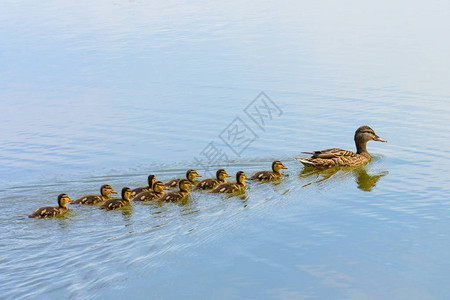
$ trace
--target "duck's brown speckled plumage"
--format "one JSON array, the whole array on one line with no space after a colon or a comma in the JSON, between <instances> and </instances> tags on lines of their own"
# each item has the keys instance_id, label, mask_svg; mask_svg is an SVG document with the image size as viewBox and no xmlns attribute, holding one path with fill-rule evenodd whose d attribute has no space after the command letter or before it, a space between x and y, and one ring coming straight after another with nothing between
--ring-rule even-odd
<instances>
[{"instance_id":1,"label":"duck's brown speckled plumage","mask_svg":"<svg viewBox=\"0 0 450 300\"><path fill-rule=\"evenodd\" d=\"M211 191L213 193L231 193L236 192L245 188L245 181L244 183L245 177L245 173L242 171L238 171L236 174L236 183L225 183L221 184Z\"/></svg>"},{"instance_id":2,"label":"duck's brown speckled plumage","mask_svg":"<svg viewBox=\"0 0 450 300\"><path fill-rule=\"evenodd\" d=\"M226 172L224 169L220 169L216 171L216 178L211 178L205 179L196 184L194 190L204 190L211 189L215 187L220 184L227 183L226 177L230 177Z\"/></svg>"},{"instance_id":3,"label":"duck's brown speckled plumage","mask_svg":"<svg viewBox=\"0 0 450 300\"><path fill-rule=\"evenodd\" d=\"M153 184L154 184L156 180L155 175L149 175L147 180L148 186L144 187L140 187L136 188L131 191L131 197L135 197L138 194L143 192L152 191Z\"/></svg>"},{"instance_id":4,"label":"duck's brown speckled plumage","mask_svg":"<svg viewBox=\"0 0 450 300\"><path fill-rule=\"evenodd\" d=\"M148 201L155 200L160 198L165 194L164 191L165 188L164 184L160 181L156 181L153 185L153 187L151 191L145 191L138 194L133 198L133 201Z\"/></svg>"},{"instance_id":5,"label":"duck's brown speckled plumage","mask_svg":"<svg viewBox=\"0 0 450 300\"><path fill-rule=\"evenodd\" d=\"M179 191L170 192L163 195L163 196L156 200L158 202L176 202L181 200L187 196L189 195L189 191L187 190L192 184L189 180L185 179L183 179L179 181Z\"/></svg>"},{"instance_id":6,"label":"duck's brown speckled plumage","mask_svg":"<svg viewBox=\"0 0 450 300\"><path fill-rule=\"evenodd\" d=\"M88 205L100 203L105 201L109 199L111 199L109 195L112 193L116 193L112 188L110 185L106 184L100 187L100 195L93 194L89 195L84 195L73 201L71 201L71 204L79 204Z\"/></svg>"},{"instance_id":7,"label":"duck's brown speckled plumage","mask_svg":"<svg viewBox=\"0 0 450 300\"><path fill-rule=\"evenodd\" d=\"M261 171L253 173L251 177L248 179L255 180L272 180L280 177L281 175L280 169L287 169L282 163L281 161L274 161L272 164L272 171Z\"/></svg>"},{"instance_id":8,"label":"duck's brown speckled plumage","mask_svg":"<svg viewBox=\"0 0 450 300\"><path fill-rule=\"evenodd\" d=\"M301 162L306 166L321 167L346 166L357 166L365 163L369 161L371 157L366 148L367 141L373 140L383 142L387 142L387 141L377 136L373 130L368 126L361 126L356 130L354 138L357 151L356 153L354 152L337 148L332 148L324 150L311 152L303 152L313 155L307 158L297 158L295 159Z\"/></svg>"},{"instance_id":9,"label":"duck's brown speckled plumage","mask_svg":"<svg viewBox=\"0 0 450 300\"><path fill-rule=\"evenodd\" d=\"M190 169L186 171L186 178L190 183L195 184L195 183L194 179L197 177L203 177L199 175L196 170ZM173 188L179 186L179 182L182 180L186 180L185 179L179 178L180 179L175 179L167 181L165 184L165 186L169 188Z\"/></svg>"},{"instance_id":10,"label":"duck's brown speckled plumage","mask_svg":"<svg viewBox=\"0 0 450 300\"><path fill-rule=\"evenodd\" d=\"M130 203L131 189L127 187L123 187L121 193L121 198L118 198L110 199L103 203L98 209L102 209L111 210L120 208Z\"/></svg>"},{"instance_id":11,"label":"duck's brown speckled plumage","mask_svg":"<svg viewBox=\"0 0 450 300\"><path fill-rule=\"evenodd\" d=\"M51 206L43 207L36 209L33 213L29 215L29 218L37 218L54 217L63 214L69 210L65 204L71 201L68 196L68 195L63 193L63 194L58 195L57 199L58 205L58 206L53 207Z\"/></svg>"}]
</instances>

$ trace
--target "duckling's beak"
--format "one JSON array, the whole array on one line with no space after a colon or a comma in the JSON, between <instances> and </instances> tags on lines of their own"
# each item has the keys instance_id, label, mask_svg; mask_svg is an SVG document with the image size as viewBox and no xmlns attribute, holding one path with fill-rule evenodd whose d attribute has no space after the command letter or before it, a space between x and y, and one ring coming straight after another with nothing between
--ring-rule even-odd
<instances>
[{"instance_id":1,"label":"duckling's beak","mask_svg":"<svg viewBox=\"0 0 450 300\"><path fill-rule=\"evenodd\" d=\"M113 194L117 194L117 192L113 191L110 192Z\"/></svg>"},{"instance_id":2,"label":"duckling's beak","mask_svg":"<svg viewBox=\"0 0 450 300\"><path fill-rule=\"evenodd\" d=\"M225 173L225 177L232 177L230 175L226 174Z\"/></svg>"},{"instance_id":3,"label":"duckling's beak","mask_svg":"<svg viewBox=\"0 0 450 300\"><path fill-rule=\"evenodd\" d=\"M281 169L289 169L287 167L283 166L282 165Z\"/></svg>"},{"instance_id":4,"label":"duckling's beak","mask_svg":"<svg viewBox=\"0 0 450 300\"><path fill-rule=\"evenodd\" d=\"M376 141L383 142L387 142L387 140L383 139L378 136L375 136L374 140Z\"/></svg>"},{"instance_id":5,"label":"duckling's beak","mask_svg":"<svg viewBox=\"0 0 450 300\"><path fill-rule=\"evenodd\" d=\"M197 174L197 177L202 177L202 176Z\"/></svg>"}]
</instances>

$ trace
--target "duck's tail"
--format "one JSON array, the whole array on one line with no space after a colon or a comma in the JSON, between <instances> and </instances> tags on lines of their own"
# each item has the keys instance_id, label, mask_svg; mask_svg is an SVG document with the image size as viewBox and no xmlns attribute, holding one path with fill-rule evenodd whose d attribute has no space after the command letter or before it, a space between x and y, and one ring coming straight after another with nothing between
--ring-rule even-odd
<instances>
[{"instance_id":1,"label":"duck's tail","mask_svg":"<svg viewBox=\"0 0 450 300\"><path fill-rule=\"evenodd\" d=\"M316 164L304 158L296 158L294 159L300 162L305 165L313 166L317 165Z\"/></svg>"}]
</instances>

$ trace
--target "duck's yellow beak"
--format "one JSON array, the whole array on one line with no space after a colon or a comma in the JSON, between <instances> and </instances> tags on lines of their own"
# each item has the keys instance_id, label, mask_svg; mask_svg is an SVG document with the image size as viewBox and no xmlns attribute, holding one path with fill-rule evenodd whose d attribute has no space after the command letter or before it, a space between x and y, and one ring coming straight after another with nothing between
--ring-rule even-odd
<instances>
[{"instance_id":1,"label":"duck's yellow beak","mask_svg":"<svg viewBox=\"0 0 450 300\"><path fill-rule=\"evenodd\" d=\"M113 191L110 192L113 194L117 194L117 192Z\"/></svg>"},{"instance_id":2,"label":"duck's yellow beak","mask_svg":"<svg viewBox=\"0 0 450 300\"><path fill-rule=\"evenodd\" d=\"M281 169L289 169L287 167L283 166L282 165Z\"/></svg>"},{"instance_id":3,"label":"duck's yellow beak","mask_svg":"<svg viewBox=\"0 0 450 300\"><path fill-rule=\"evenodd\" d=\"M375 136L374 140L376 141L383 142L387 142L387 140L383 139L378 136Z\"/></svg>"}]
</instances>

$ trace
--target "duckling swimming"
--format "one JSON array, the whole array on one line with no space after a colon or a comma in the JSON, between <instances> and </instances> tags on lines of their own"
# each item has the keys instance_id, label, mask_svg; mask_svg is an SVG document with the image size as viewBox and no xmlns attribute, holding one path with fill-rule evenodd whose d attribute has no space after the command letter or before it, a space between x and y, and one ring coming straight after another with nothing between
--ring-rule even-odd
<instances>
[{"instance_id":1,"label":"duckling swimming","mask_svg":"<svg viewBox=\"0 0 450 300\"><path fill-rule=\"evenodd\" d=\"M120 208L130 203L131 189L127 187L123 187L121 193L121 198L110 199L103 203L99 208L100 209L104 209L111 210L115 209Z\"/></svg>"},{"instance_id":2,"label":"duckling swimming","mask_svg":"<svg viewBox=\"0 0 450 300\"><path fill-rule=\"evenodd\" d=\"M373 140L381 142L388 142L376 135L373 129L368 126L361 126L356 130L354 138L357 152L356 153L338 148L333 148L319 151L309 152L302 152L307 154L311 154L313 156L306 158L294 158L307 166L322 167L345 166L357 166L365 163L369 161L371 157L366 148L367 141Z\"/></svg>"},{"instance_id":3,"label":"duckling swimming","mask_svg":"<svg viewBox=\"0 0 450 300\"><path fill-rule=\"evenodd\" d=\"M179 182L179 188L180 190L176 192L170 192L164 195L155 201L159 202L176 202L183 199L184 198L189 195L189 191L187 190L192 184L189 180L185 179L181 179Z\"/></svg>"},{"instance_id":4,"label":"duckling swimming","mask_svg":"<svg viewBox=\"0 0 450 300\"><path fill-rule=\"evenodd\" d=\"M271 180L280 177L281 175L280 169L287 169L282 163L281 161L274 161L272 164L272 171L261 171L253 173L251 177L249 178L252 180Z\"/></svg>"},{"instance_id":5,"label":"duckling swimming","mask_svg":"<svg viewBox=\"0 0 450 300\"><path fill-rule=\"evenodd\" d=\"M156 181L153 185L152 191L145 191L138 194L134 197L133 201L148 201L158 199L162 197L165 193L164 192L165 187L162 181Z\"/></svg>"},{"instance_id":6,"label":"duckling swimming","mask_svg":"<svg viewBox=\"0 0 450 300\"><path fill-rule=\"evenodd\" d=\"M58 195L57 200L59 206L53 207L52 206L42 207L35 210L32 214L27 217L32 218L36 218L53 217L64 214L68 211L68 206L67 208L66 203L71 202L71 201L67 194L63 193Z\"/></svg>"},{"instance_id":7,"label":"duckling swimming","mask_svg":"<svg viewBox=\"0 0 450 300\"><path fill-rule=\"evenodd\" d=\"M193 170L194 169L189 169L188 171L187 169L186 176L187 180L193 184L195 183L194 180L197 177L203 177L199 175L198 175L197 171ZM171 188L178 186L180 181L185 179L174 179L166 182L165 185L166 187Z\"/></svg>"},{"instance_id":8,"label":"duckling swimming","mask_svg":"<svg viewBox=\"0 0 450 300\"><path fill-rule=\"evenodd\" d=\"M238 171L236 174L236 183L225 183L221 184L211 191L213 193L232 193L240 190L244 188L245 188L245 184L244 180L246 179L245 174L243 171Z\"/></svg>"},{"instance_id":9,"label":"duckling swimming","mask_svg":"<svg viewBox=\"0 0 450 300\"><path fill-rule=\"evenodd\" d=\"M152 191L153 184L154 184L156 180L155 175L149 175L147 180L148 186L146 187L140 187L133 189L131 193L131 197L133 197L138 194L142 192L151 191Z\"/></svg>"},{"instance_id":10,"label":"duckling swimming","mask_svg":"<svg viewBox=\"0 0 450 300\"><path fill-rule=\"evenodd\" d=\"M100 195L94 195L96 194L89 195L85 195L77 199L78 200L71 201L71 204L86 204L84 205L96 204L107 200L110 199L110 194L112 193L116 194L116 193L112 188L110 185L106 184L100 187Z\"/></svg>"},{"instance_id":11,"label":"duckling swimming","mask_svg":"<svg viewBox=\"0 0 450 300\"><path fill-rule=\"evenodd\" d=\"M194 190L198 190L200 189L202 190L211 189L222 183L227 183L226 177L230 177L226 172L224 169L220 169L216 171L216 178L213 178L205 179L201 181L195 186Z\"/></svg>"}]
</instances>

